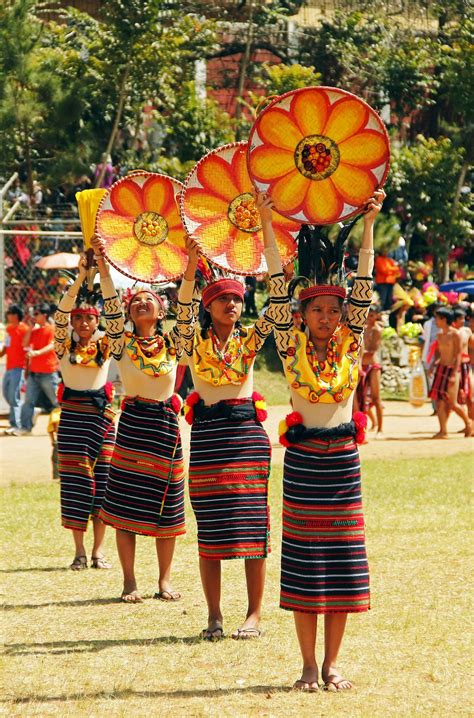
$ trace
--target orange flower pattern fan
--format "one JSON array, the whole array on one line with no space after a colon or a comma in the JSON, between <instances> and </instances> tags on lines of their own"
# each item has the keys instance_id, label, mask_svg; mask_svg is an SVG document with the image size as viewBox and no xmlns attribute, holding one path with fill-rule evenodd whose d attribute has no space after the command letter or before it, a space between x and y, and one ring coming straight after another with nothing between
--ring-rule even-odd
<instances>
[{"instance_id":1,"label":"orange flower pattern fan","mask_svg":"<svg viewBox=\"0 0 474 718\"><path fill-rule=\"evenodd\" d=\"M107 258L114 267L126 276L148 283L157 283L178 278L183 274L187 265L187 253L185 247L184 231L175 198L182 190L183 184L173 178L156 173L137 171L117 181L103 199L100 205L96 222L96 233L105 240Z\"/></svg>"},{"instance_id":2,"label":"orange flower pattern fan","mask_svg":"<svg viewBox=\"0 0 474 718\"><path fill-rule=\"evenodd\" d=\"M246 164L247 142L238 142L219 147L203 157L188 175L181 198L181 213L183 222L189 234L195 235L204 255L213 263L226 270L245 275L256 275L268 270L263 253L263 238L259 215L253 196L253 189ZM284 266L294 258L296 251L296 237L300 225L273 212L273 224L276 239Z\"/></svg>"},{"instance_id":3,"label":"orange flower pattern fan","mask_svg":"<svg viewBox=\"0 0 474 718\"><path fill-rule=\"evenodd\" d=\"M351 93L331 87L310 87L289 92L272 101L258 116L251 130L248 145L248 165L249 173L256 188L270 194L277 212L300 223L319 225L336 223L361 212L374 190L382 186L388 174L390 149L388 136L384 124L376 112L363 101Z\"/></svg>"}]
</instances>

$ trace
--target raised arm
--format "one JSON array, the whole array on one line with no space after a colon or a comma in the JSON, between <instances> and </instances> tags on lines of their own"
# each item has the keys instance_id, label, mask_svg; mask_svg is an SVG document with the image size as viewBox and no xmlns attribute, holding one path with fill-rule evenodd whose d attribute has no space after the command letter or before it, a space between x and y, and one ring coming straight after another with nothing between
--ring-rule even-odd
<instances>
[{"instance_id":1,"label":"raised arm","mask_svg":"<svg viewBox=\"0 0 474 718\"><path fill-rule=\"evenodd\" d=\"M270 302L265 312L257 321L255 325L256 339L256 351L260 349L269 333L274 329L277 348L280 355L285 356L289 333L292 323L291 310L284 275L272 225L272 201L263 193L258 193L256 197L256 204L260 214L264 244L264 252L268 268L270 280Z\"/></svg>"},{"instance_id":2,"label":"raised arm","mask_svg":"<svg viewBox=\"0 0 474 718\"><path fill-rule=\"evenodd\" d=\"M86 258L82 255L79 262L78 274L73 283L62 297L60 301L54 316L54 323L55 327L54 336L54 347L58 360L62 358L66 350L66 342L68 338L70 313L73 308L81 286L87 274L86 265Z\"/></svg>"},{"instance_id":3,"label":"raised arm","mask_svg":"<svg viewBox=\"0 0 474 718\"><path fill-rule=\"evenodd\" d=\"M381 189L374 192L374 196L368 201L368 208L364 216L364 227L361 245L359 252L359 260L357 274L355 278L348 304L347 325L356 336L360 336L364 330L373 293L373 279L372 275L374 260L373 228L376 217L380 211L386 193Z\"/></svg>"},{"instance_id":4,"label":"raised arm","mask_svg":"<svg viewBox=\"0 0 474 718\"><path fill-rule=\"evenodd\" d=\"M195 287L195 274L199 257L199 252L197 244L193 237L187 236L186 241L186 245L188 252L188 264L178 294L177 320L173 332L176 336L175 341L186 354L187 356L191 356L193 352L193 345L197 319L197 314L199 303L195 301L194 293Z\"/></svg>"},{"instance_id":5,"label":"raised arm","mask_svg":"<svg viewBox=\"0 0 474 718\"><path fill-rule=\"evenodd\" d=\"M121 304L109 272L109 266L105 258L105 242L95 234L91 241L100 276L100 281L102 293L104 301L104 314L106 325L106 334L109 340L110 352L113 357L117 360L121 358L124 345L124 329L125 319Z\"/></svg>"}]
</instances>

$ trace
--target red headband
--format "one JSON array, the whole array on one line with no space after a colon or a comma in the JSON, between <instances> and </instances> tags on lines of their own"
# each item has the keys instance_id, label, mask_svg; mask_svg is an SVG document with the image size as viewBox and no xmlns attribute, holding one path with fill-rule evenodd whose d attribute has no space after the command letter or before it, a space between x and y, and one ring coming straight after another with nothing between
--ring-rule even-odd
<instances>
[{"instance_id":1,"label":"red headband","mask_svg":"<svg viewBox=\"0 0 474 718\"><path fill-rule=\"evenodd\" d=\"M158 302L162 309L164 309L164 304L162 298L150 289L140 289L130 295L126 303L128 313L129 311L131 302L138 294L143 293L148 293L152 295Z\"/></svg>"},{"instance_id":2,"label":"red headband","mask_svg":"<svg viewBox=\"0 0 474 718\"><path fill-rule=\"evenodd\" d=\"M92 306L82 306L78 307L72 308L71 315L72 316L84 314L89 314L97 317L101 316L99 311L96 307Z\"/></svg>"},{"instance_id":3,"label":"red headband","mask_svg":"<svg viewBox=\"0 0 474 718\"><path fill-rule=\"evenodd\" d=\"M308 288L303 289L299 294L299 298L300 302L304 301L308 299L324 295L330 295L339 297L343 299L346 297L346 291L343 287L336 285L315 285Z\"/></svg>"},{"instance_id":4,"label":"red headband","mask_svg":"<svg viewBox=\"0 0 474 718\"><path fill-rule=\"evenodd\" d=\"M202 299L205 309L217 298L225 294L236 294L239 298L243 300L245 291L242 283L237 280L224 278L212 283L203 289L202 294Z\"/></svg>"}]
</instances>

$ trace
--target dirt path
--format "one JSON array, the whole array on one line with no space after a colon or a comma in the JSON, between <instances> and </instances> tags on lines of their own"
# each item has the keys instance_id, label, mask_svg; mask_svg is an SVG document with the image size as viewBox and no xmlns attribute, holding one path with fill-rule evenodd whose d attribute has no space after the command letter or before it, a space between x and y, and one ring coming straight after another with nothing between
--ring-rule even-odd
<instances>
[{"instance_id":1,"label":"dirt path","mask_svg":"<svg viewBox=\"0 0 474 718\"><path fill-rule=\"evenodd\" d=\"M434 440L430 438L438 431L438 423L436 417L432 415L431 405L427 404L418 409L405 402L385 402L385 439L375 441L372 434L368 433L369 443L360 447L361 459L377 459L427 457L442 457L463 452L472 452L474 444L472 439L467 439L455 432L462 428L462 421L454 414L450 419L449 424L450 434L448 440ZM41 414L31 436L23 437L0 437L0 451L2 459L2 469L1 485L38 481L49 481L51 476L50 456L51 449L46 429L48 417ZM269 407L269 416L265 426L272 442L274 463L283 463L284 448L278 444L278 422L289 411L288 407ZM187 449L190 427L182 420L183 447ZM0 435L8 425L4 417L0 421Z\"/></svg>"}]
</instances>

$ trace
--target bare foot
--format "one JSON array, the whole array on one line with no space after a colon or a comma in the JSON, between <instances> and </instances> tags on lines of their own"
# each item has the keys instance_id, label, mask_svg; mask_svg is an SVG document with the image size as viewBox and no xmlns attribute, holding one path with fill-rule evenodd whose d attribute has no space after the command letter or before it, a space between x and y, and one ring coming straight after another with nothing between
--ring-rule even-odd
<instances>
[{"instance_id":1,"label":"bare foot","mask_svg":"<svg viewBox=\"0 0 474 718\"><path fill-rule=\"evenodd\" d=\"M473 432L473 423L470 419L469 421L466 425L464 433L464 436L467 438L471 437L471 436Z\"/></svg>"},{"instance_id":2,"label":"bare foot","mask_svg":"<svg viewBox=\"0 0 474 718\"><path fill-rule=\"evenodd\" d=\"M438 432L438 433L432 436L431 438L434 439L446 439L448 438L448 434L446 433Z\"/></svg>"}]
</instances>

